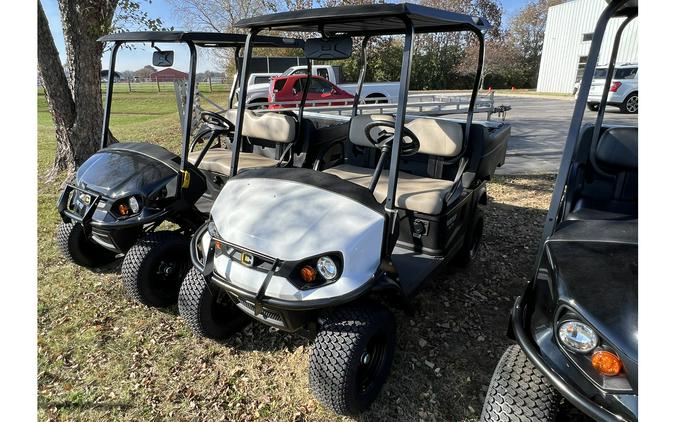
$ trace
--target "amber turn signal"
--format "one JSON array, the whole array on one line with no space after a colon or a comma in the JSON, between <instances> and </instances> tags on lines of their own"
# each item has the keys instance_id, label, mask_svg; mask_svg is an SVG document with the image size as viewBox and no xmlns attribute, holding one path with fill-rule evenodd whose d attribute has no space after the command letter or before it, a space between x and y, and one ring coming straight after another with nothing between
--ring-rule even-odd
<instances>
[{"instance_id":1,"label":"amber turn signal","mask_svg":"<svg viewBox=\"0 0 675 422\"><path fill-rule=\"evenodd\" d=\"M305 266L300 269L300 275L303 280L304 281L308 283L315 281L317 272L313 267L309 266Z\"/></svg>"},{"instance_id":2,"label":"amber turn signal","mask_svg":"<svg viewBox=\"0 0 675 422\"><path fill-rule=\"evenodd\" d=\"M592 356L592 365L600 374L608 376L613 376L618 375L622 368L622 363L619 357L615 354L611 352L602 350L600 351L596 351Z\"/></svg>"},{"instance_id":3,"label":"amber turn signal","mask_svg":"<svg viewBox=\"0 0 675 422\"><path fill-rule=\"evenodd\" d=\"M120 215L125 216L129 214L129 207L125 204L119 204L118 209Z\"/></svg>"}]
</instances>

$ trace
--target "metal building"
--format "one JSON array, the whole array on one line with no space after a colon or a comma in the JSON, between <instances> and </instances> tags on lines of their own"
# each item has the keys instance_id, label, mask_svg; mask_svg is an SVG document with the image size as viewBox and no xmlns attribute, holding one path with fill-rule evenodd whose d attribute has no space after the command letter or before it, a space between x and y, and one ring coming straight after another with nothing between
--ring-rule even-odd
<instances>
[{"instance_id":1,"label":"metal building","mask_svg":"<svg viewBox=\"0 0 675 422\"><path fill-rule=\"evenodd\" d=\"M536 91L560 93L572 93L576 82L580 81L586 62L595 26L599 17L607 4L605 0L573 0L549 8L547 18L544 41ZM617 60L617 64L638 62L638 23L636 18L633 22L629 23L623 33ZM614 38L621 21L620 19L613 19L608 26L602 45L598 62L600 66L608 63Z\"/></svg>"}]
</instances>

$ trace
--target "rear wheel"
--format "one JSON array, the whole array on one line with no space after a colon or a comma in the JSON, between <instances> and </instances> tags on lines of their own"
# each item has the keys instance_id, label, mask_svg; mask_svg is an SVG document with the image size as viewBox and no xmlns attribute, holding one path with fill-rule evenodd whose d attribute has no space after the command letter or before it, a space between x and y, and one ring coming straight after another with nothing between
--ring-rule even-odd
<instances>
[{"instance_id":1,"label":"rear wheel","mask_svg":"<svg viewBox=\"0 0 675 422\"><path fill-rule=\"evenodd\" d=\"M598 111L599 107L599 104L597 103L587 103L587 109L591 111Z\"/></svg>"},{"instance_id":2,"label":"rear wheel","mask_svg":"<svg viewBox=\"0 0 675 422\"><path fill-rule=\"evenodd\" d=\"M620 108L622 112L627 113L633 114L638 113L638 93L631 93L624 101L621 105Z\"/></svg>"},{"instance_id":3,"label":"rear wheel","mask_svg":"<svg viewBox=\"0 0 675 422\"><path fill-rule=\"evenodd\" d=\"M122 266L122 276L125 288L130 297L148 306L159 307L165 307L176 303L181 283L189 267L189 241L187 237L175 232L163 231L147 234L139 239L130 249L125 256Z\"/></svg>"},{"instance_id":4,"label":"rear wheel","mask_svg":"<svg viewBox=\"0 0 675 422\"><path fill-rule=\"evenodd\" d=\"M483 210L476 206L472 221L466 236L462 247L455 257L454 260L456 264L463 267L467 267L475 258L478 252L482 238L484 227L484 215Z\"/></svg>"},{"instance_id":5,"label":"rear wheel","mask_svg":"<svg viewBox=\"0 0 675 422\"><path fill-rule=\"evenodd\" d=\"M551 422L555 420L557 414L559 402L559 393L549 385L545 377L532 364L518 345L512 345L507 348L494 371L485 400L481 416L481 421L486 422L536 421Z\"/></svg>"},{"instance_id":6,"label":"rear wheel","mask_svg":"<svg viewBox=\"0 0 675 422\"><path fill-rule=\"evenodd\" d=\"M179 313L193 332L198 336L219 340L225 339L230 336L250 322L250 318L240 311L224 293L219 298L217 289L210 289L204 277L199 271L192 267L188 272L181 286L178 298L178 305Z\"/></svg>"},{"instance_id":7,"label":"rear wheel","mask_svg":"<svg viewBox=\"0 0 675 422\"><path fill-rule=\"evenodd\" d=\"M63 255L72 262L79 266L91 268L101 267L114 261L116 257L116 253L108 250L87 238L84 228L80 223L60 223L57 229L57 244Z\"/></svg>"},{"instance_id":8,"label":"rear wheel","mask_svg":"<svg viewBox=\"0 0 675 422\"><path fill-rule=\"evenodd\" d=\"M310 355L309 378L310 389L318 400L336 413L344 415L354 415L366 410L377 397L390 371L394 353L396 329L394 316L388 309L376 303L367 302L339 308L327 316L314 342L314 346Z\"/></svg>"}]
</instances>

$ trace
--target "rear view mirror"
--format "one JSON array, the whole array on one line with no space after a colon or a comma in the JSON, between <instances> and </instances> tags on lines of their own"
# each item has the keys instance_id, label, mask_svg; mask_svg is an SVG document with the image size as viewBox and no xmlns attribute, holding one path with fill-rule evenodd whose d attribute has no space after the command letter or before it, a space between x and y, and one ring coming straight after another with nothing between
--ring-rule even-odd
<instances>
[{"instance_id":1,"label":"rear view mirror","mask_svg":"<svg viewBox=\"0 0 675 422\"><path fill-rule=\"evenodd\" d=\"M153 66L162 67L169 67L173 65L174 57L174 51L154 51L153 54Z\"/></svg>"},{"instance_id":2,"label":"rear view mirror","mask_svg":"<svg viewBox=\"0 0 675 422\"><path fill-rule=\"evenodd\" d=\"M305 41L304 49L304 53L307 58L315 60L333 60L346 59L350 57L352 53L352 41L351 37L338 37L325 39L321 38L309 39Z\"/></svg>"}]
</instances>

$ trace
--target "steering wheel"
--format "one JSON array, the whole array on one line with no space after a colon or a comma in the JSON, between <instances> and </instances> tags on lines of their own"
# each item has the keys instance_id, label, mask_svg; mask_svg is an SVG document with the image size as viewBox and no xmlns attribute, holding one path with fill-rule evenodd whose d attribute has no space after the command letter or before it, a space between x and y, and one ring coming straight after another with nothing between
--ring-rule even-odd
<instances>
[{"instance_id":1,"label":"steering wheel","mask_svg":"<svg viewBox=\"0 0 675 422\"><path fill-rule=\"evenodd\" d=\"M221 115L213 112L204 111L200 113L200 118L205 124L196 133L191 143L189 151L193 152L198 144L202 144L207 136L211 139L214 137L230 133L234 130L234 124Z\"/></svg>"},{"instance_id":2,"label":"steering wheel","mask_svg":"<svg viewBox=\"0 0 675 422\"><path fill-rule=\"evenodd\" d=\"M377 133L377 139L374 139L372 135L372 130L376 127L385 127L395 129L395 123L390 121L374 121L367 124L364 129L367 140L376 148L381 148L386 145L392 143L394 138L394 133L383 129ZM400 156L408 156L413 155L419 151L420 147L420 142L416 135L407 127L403 126L403 135L400 146Z\"/></svg>"},{"instance_id":3,"label":"steering wheel","mask_svg":"<svg viewBox=\"0 0 675 422\"><path fill-rule=\"evenodd\" d=\"M229 132L234 130L235 125L223 116L219 114L212 112L207 111L203 111L200 115L201 120L205 123L211 125L221 128Z\"/></svg>"}]
</instances>

